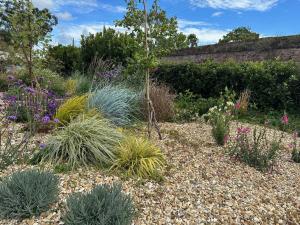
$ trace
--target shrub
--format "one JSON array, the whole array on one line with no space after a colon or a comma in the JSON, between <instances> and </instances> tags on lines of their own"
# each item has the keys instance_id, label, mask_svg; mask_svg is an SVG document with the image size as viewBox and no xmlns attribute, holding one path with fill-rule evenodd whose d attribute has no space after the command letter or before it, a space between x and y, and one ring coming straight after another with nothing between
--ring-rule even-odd
<instances>
[{"instance_id":1,"label":"shrub","mask_svg":"<svg viewBox=\"0 0 300 225\"><path fill-rule=\"evenodd\" d=\"M118 126L126 126L132 124L136 118L136 114L138 111L138 105L140 97L137 93L126 88L119 86L105 86L94 91L89 98L88 103L89 108L96 108L102 115L110 120L114 124Z\"/></svg>"},{"instance_id":2,"label":"shrub","mask_svg":"<svg viewBox=\"0 0 300 225\"><path fill-rule=\"evenodd\" d=\"M152 101L153 106L155 111L155 114L157 121L161 122L165 121L169 121L173 119L175 115L175 110L174 103L175 95L171 93L169 87L166 86L161 84L159 85L155 83L151 83L150 86L150 98ZM144 96L143 101L143 112L144 118L148 119L148 105L147 100Z\"/></svg>"},{"instance_id":3,"label":"shrub","mask_svg":"<svg viewBox=\"0 0 300 225\"><path fill-rule=\"evenodd\" d=\"M120 133L115 130L106 120L88 116L82 115L77 118L78 119L72 121L68 126L58 131L52 136L51 136L47 142L46 149L43 150L44 153L42 157L42 161L50 161L51 163L56 165L61 164L68 164L73 169L81 165L87 166L88 164L104 166L113 162L116 157L116 148L119 142L122 137Z\"/></svg>"},{"instance_id":4,"label":"shrub","mask_svg":"<svg viewBox=\"0 0 300 225\"><path fill-rule=\"evenodd\" d=\"M230 155L244 162L250 166L257 168L258 170L265 171L269 169L273 166L278 155L280 149L280 145L282 137L278 139L275 138L275 133L273 140L268 140L267 137L266 127L259 129L255 128L251 136L251 128L241 126L237 128L237 132L236 137L230 140L228 147Z\"/></svg>"},{"instance_id":5,"label":"shrub","mask_svg":"<svg viewBox=\"0 0 300 225\"><path fill-rule=\"evenodd\" d=\"M163 170L165 164L165 160L161 150L153 145L148 141L146 139L133 137L134 136L127 136L121 143L119 147L116 160L111 169L116 169L122 172L127 176L136 176L142 178L152 178L157 179L160 175Z\"/></svg>"},{"instance_id":6,"label":"shrub","mask_svg":"<svg viewBox=\"0 0 300 225\"><path fill-rule=\"evenodd\" d=\"M57 200L58 192L58 178L52 174L47 172L43 172L32 170L27 171L19 172L14 173L11 177L4 179L0 184L0 218L24 218L29 217L34 215L36 216L45 211L48 210L49 206Z\"/></svg>"},{"instance_id":7,"label":"shrub","mask_svg":"<svg viewBox=\"0 0 300 225\"><path fill-rule=\"evenodd\" d=\"M75 118L80 114L84 113L85 112L87 108L86 105L88 96L86 95L82 95L84 96L77 96L69 99L59 107L56 113L55 118L56 118L63 124L68 124L71 120Z\"/></svg>"},{"instance_id":8,"label":"shrub","mask_svg":"<svg viewBox=\"0 0 300 225\"><path fill-rule=\"evenodd\" d=\"M134 207L131 198L122 193L120 186L114 185L111 187L107 185L99 185L94 188L91 192L87 193L76 193L70 196L67 200L67 210L63 220L65 225L85 225L92 224L96 225L100 224L107 225L131 225L134 215Z\"/></svg>"},{"instance_id":9,"label":"shrub","mask_svg":"<svg viewBox=\"0 0 300 225\"><path fill-rule=\"evenodd\" d=\"M297 163L300 163L300 148L299 150L300 146L298 144L297 140L298 136L298 132L294 132L293 135L293 142L288 145L292 148L292 160Z\"/></svg>"},{"instance_id":10,"label":"shrub","mask_svg":"<svg viewBox=\"0 0 300 225\"><path fill-rule=\"evenodd\" d=\"M48 69L35 68L33 72L41 88L49 90L59 96L63 96L65 94L64 79L58 74ZM31 82L30 78L27 73L27 70L21 69L18 73L17 77L25 83L26 85L31 86Z\"/></svg>"},{"instance_id":11,"label":"shrub","mask_svg":"<svg viewBox=\"0 0 300 225\"><path fill-rule=\"evenodd\" d=\"M300 104L299 98L300 76L297 70L296 65L292 62L282 62L274 59L273 61L249 62L238 63L231 61L220 63L209 61L200 64L192 63L170 64L162 64L152 73L153 77L158 79L159 82L164 82L179 93L183 93L188 90L195 94L205 98L212 97L218 97L219 94L226 86L240 94L243 90L248 89L251 91L251 101L256 103L259 108L264 109L275 109L280 110L288 107L299 108Z\"/></svg>"},{"instance_id":12,"label":"shrub","mask_svg":"<svg viewBox=\"0 0 300 225\"><path fill-rule=\"evenodd\" d=\"M203 99L205 98L198 97L189 91L185 91L187 92L181 93L179 94L177 98L175 103L176 107L176 119L182 121L192 121L197 119L208 112L210 108L218 104L217 99L213 98Z\"/></svg>"}]
</instances>

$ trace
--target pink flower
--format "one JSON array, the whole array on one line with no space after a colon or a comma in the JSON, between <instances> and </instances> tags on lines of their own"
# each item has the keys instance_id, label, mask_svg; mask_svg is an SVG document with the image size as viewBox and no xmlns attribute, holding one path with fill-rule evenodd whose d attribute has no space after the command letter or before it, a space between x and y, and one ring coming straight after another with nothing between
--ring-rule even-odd
<instances>
[{"instance_id":1,"label":"pink flower","mask_svg":"<svg viewBox=\"0 0 300 225\"><path fill-rule=\"evenodd\" d=\"M237 129L237 133L240 134L246 134L250 132L252 130L248 127L238 127Z\"/></svg>"},{"instance_id":2,"label":"pink flower","mask_svg":"<svg viewBox=\"0 0 300 225\"><path fill-rule=\"evenodd\" d=\"M281 122L285 125L289 124L288 123L288 119L289 121L288 116L287 114L284 114L281 119Z\"/></svg>"},{"instance_id":3,"label":"pink flower","mask_svg":"<svg viewBox=\"0 0 300 225\"><path fill-rule=\"evenodd\" d=\"M296 146L295 145L294 143L290 143L289 145L288 143L288 147L292 149Z\"/></svg>"},{"instance_id":4,"label":"pink flower","mask_svg":"<svg viewBox=\"0 0 300 225\"><path fill-rule=\"evenodd\" d=\"M234 107L235 107L236 110L239 110L241 106L240 102L237 102Z\"/></svg>"},{"instance_id":5,"label":"pink flower","mask_svg":"<svg viewBox=\"0 0 300 225\"><path fill-rule=\"evenodd\" d=\"M293 139L296 139L298 136L298 132L296 130L293 134Z\"/></svg>"}]
</instances>

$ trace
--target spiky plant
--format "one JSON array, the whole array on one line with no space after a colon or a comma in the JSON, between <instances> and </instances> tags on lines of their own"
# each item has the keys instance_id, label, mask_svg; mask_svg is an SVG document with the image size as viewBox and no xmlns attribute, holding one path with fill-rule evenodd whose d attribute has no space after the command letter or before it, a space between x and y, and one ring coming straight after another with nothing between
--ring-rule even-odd
<instances>
[{"instance_id":1,"label":"spiky plant","mask_svg":"<svg viewBox=\"0 0 300 225\"><path fill-rule=\"evenodd\" d=\"M118 170L122 172L127 176L136 176L142 178L148 178L157 179L161 177L161 174L165 165L165 159L163 154L160 149L153 145L147 140L143 138L139 138L132 136L128 136L121 142L118 149L117 158L114 163L111 169Z\"/></svg>"},{"instance_id":2,"label":"spiky plant","mask_svg":"<svg viewBox=\"0 0 300 225\"><path fill-rule=\"evenodd\" d=\"M0 218L26 218L34 215L36 216L43 212L48 210L50 204L54 203L57 199L58 195L58 178L54 175L52 173L36 171L37 170L27 170L29 171L17 172L9 177L4 179L0 184Z\"/></svg>"},{"instance_id":3,"label":"spiky plant","mask_svg":"<svg viewBox=\"0 0 300 225\"><path fill-rule=\"evenodd\" d=\"M97 165L105 165L110 164L115 160L116 148L122 136L107 120L89 116L81 115L77 119L72 121L69 125L62 129L58 130L58 132L49 138L46 147L43 151L42 161L49 161L53 164L57 165L67 163L72 169L82 165L86 166L90 164Z\"/></svg>"},{"instance_id":4,"label":"spiky plant","mask_svg":"<svg viewBox=\"0 0 300 225\"><path fill-rule=\"evenodd\" d=\"M126 126L131 124L135 119L135 115L138 111L138 104L140 100L140 95L129 89L119 86L104 86L104 87L97 89L89 98L88 104L90 108L95 108L100 111L102 115L110 120L114 124L118 126Z\"/></svg>"},{"instance_id":5,"label":"spiky plant","mask_svg":"<svg viewBox=\"0 0 300 225\"><path fill-rule=\"evenodd\" d=\"M114 185L111 187L107 185L99 185L94 188L90 193L76 193L70 196L67 200L67 210L65 215L63 219L65 225L103 225L131 225L134 215L134 207L131 198L122 193L120 185Z\"/></svg>"},{"instance_id":6,"label":"spiky plant","mask_svg":"<svg viewBox=\"0 0 300 225\"><path fill-rule=\"evenodd\" d=\"M86 105L88 96L86 95L82 95L84 96L77 96L69 99L59 107L56 113L55 118L57 118L61 123L66 125L67 124L73 119L77 117L80 114L85 112L86 110Z\"/></svg>"}]
</instances>

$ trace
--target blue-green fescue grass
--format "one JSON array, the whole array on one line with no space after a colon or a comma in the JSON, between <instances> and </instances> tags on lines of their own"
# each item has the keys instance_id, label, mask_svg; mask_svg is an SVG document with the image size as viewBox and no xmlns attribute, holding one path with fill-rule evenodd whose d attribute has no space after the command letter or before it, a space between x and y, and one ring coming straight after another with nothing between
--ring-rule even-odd
<instances>
[{"instance_id":1,"label":"blue-green fescue grass","mask_svg":"<svg viewBox=\"0 0 300 225\"><path fill-rule=\"evenodd\" d=\"M139 107L141 99L141 94L133 91L127 88L120 86L112 86L108 85L97 89L93 92L89 98L88 103L88 107L92 109L95 108L106 118L108 118L111 122L117 126L127 126L133 124L137 120L137 116L139 112Z\"/></svg>"},{"instance_id":2,"label":"blue-green fescue grass","mask_svg":"<svg viewBox=\"0 0 300 225\"><path fill-rule=\"evenodd\" d=\"M77 118L78 119L72 121L69 125L59 130L52 136L49 139L41 157L41 161L48 161L54 165L66 164L73 169L79 166L89 166L87 165L105 166L109 165L116 159L116 148L122 138L122 134L116 130L114 126L105 119L101 119L98 117L93 117L82 115Z\"/></svg>"},{"instance_id":3,"label":"blue-green fescue grass","mask_svg":"<svg viewBox=\"0 0 300 225\"><path fill-rule=\"evenodd\" d=\"M63 218L64 224L69 225L130 225L132 221L135 214L134 206L130 197L121 192L121 186L117 185L114 185L111 187L107 185L99 185L94 188L91 192L87 193L76 193L70 196L67 200L67 209L66 213Z\"/></svg>"},{"instance_id":4,"label":"blue-green fescue grass","mask_svg":"<svg viewBox=\"0 0 300 225\"><path fill-rule=\"evenodd\" d=\"M14 218L14 219L31 217L32 216L36 216L43 212L48 210L50 205L56 201L58 196L58 178L51 173L34 170L27 170L29 171L17 172L0 182L0 218Z\"/></svg>"}]
</instances>

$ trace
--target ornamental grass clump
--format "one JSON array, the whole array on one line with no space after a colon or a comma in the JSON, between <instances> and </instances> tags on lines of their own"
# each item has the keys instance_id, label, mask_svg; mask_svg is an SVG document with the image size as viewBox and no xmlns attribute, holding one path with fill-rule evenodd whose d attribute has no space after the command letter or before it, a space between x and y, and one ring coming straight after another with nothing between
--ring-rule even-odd
<instances>
[{"instance_id":1,"label":"ornamental grass clump","mask_svg":"<svg viewBox=\"0 0 300 225\"><path fill-rule=\"evenodd\" d=\"M109 119L112 123L118 126L126 126L132 124L136 119L136 114L138 113L140 94L137 93L129 89L119 86L112 86L108 85L98 89L93 92L89 98L88 103L89 108L96 108L104 117Z\"/></svg>"},{"instance_id":2,"label":"ornamental grass clump","mask_svg":"<svg viewBox=\"0 0 300 225\"><path fill-rule=\"evenodd\" d=\"M147 140L143 138L139 138L132 136L128 136L123 140L119 146L118 150L117 157L112 167L112 168L120 171L126 176L134 176L142 178L146 178L157 179L161 178L162 173L165 165L165 159L163 154L160 149L153 145Z\"/></svg>"},{"instance_id":3,"label":"ornamental grass clump","mask_svg":"<svg viewBox=\"0 0 300 225\"><path fill-rule=\"evenodd\" d=\"M132 201L130 197L122 193L121 186L117 185L110 186L106 185L99 185L94 188L91 192L87 193L76 193L70 196L67 200L67 210L65 215L63 219L65 225L131 225L135 212L134 207Z\"/></svg>"},{"instance_id":4,"label":"ornamental grass clump","mask_svg":"<svg viewBox=\"0 0 300 225\"><path fill-rule=\"evenodd\" d=\"M55 115L55 118L59 120L60 122L61 123L65 125L69 123L71 120L75 118L79 115L85 112L87 109L86 105L88 96L87 95L83 95L81 96L77 96L69 99L60 106L57 111Z\"/></svg>"},{"instance_id":5,"label":"ornamental grass clump","mask_svg":"<svg viewBox=\"0 0 300 225\"><path fill-rule=\"evenodd\" d=\"M12 218L16 219L21 218L27 218L33 216L38 216L43 212L48 210L50 205L56 201L58 196L58 178L51 173L38 171L34 170L27 170L29 171L17 172L9 177L4 179L0 184L0 218Z\"/></svg>"},{"instance_id":6,"label":"ornamental grass clump","mask_svg":"<svg viewBox=\"0 0 300 225\"><path fill-rule=\"evenodd\" d=\"M282 137L276 137L275 132L272 140L268 139L267 136L268 136L266 127L259 129L255 127L253 131L248 127L239 126L235 137L230 139L228 146L229 154L239 160L244 162L250 166L254 167L261 171L266 171L270 169L274 164L277 158L280 148Z\"/></svg>"},{"instance_id":7,"label":"ornamental grass clump","mask_svg":"<svg viewBox=\"0 0 300 225\"><path fill-rule=\"evenodd\" d=\"M108 121L100 118L81 115L67 126L57 131L54 135L50 137L44 149L40 151L43 151L42 161L50 161L53 165L66 164L73 169L79 166L84 166L93 165L104 166L112 164L116 157L116 149L122 136Z\"/></svg>"}]
</instances>

